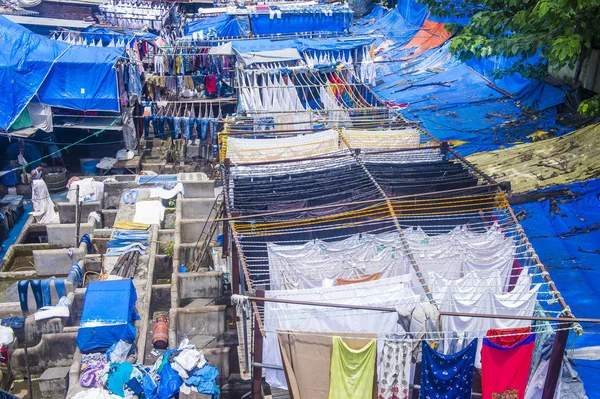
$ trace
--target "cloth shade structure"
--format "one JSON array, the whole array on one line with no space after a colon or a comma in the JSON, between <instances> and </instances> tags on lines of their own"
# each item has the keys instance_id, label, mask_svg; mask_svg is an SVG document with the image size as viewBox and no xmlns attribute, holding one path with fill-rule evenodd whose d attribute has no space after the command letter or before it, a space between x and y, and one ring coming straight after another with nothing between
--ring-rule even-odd
<instances>
[{"instance_id":1,"label":"cloth shade structure","mask_svg":"<svg viewBox=\"0 0 600 399\"><path fill-rule=\"evenodd\" d=\"M0 36L3 42L0 72L3 82L12 82L3 87L0 102L0 129L7 130L15 121L21 112L36 95L39 102L48 106L62 107L85 111L119 111L119 97L115 65L123 54L123 49L111 47L88 47L72 45L42 37L0 16Z\"/></svg>"},{"instance_id":2,"label":"cloth shade structure","mask_svg":"<svg viewBox=\"0 0 600 399\"><path fill-rule=\"evenodd\" d=\"M353 21L353 11L344 6L332 6L326 7L305 6L300 8L283 6L278 10L271 10L273 14L269 13L258 13L250 15L250 23L252 28L252 32L256 35L268 35L283 34L303 32L335 32L340 33L348 30Z\"/></svg>"},{"instance_id":3,"label":"cloth shade structure","mask_svg":"<svg viewBox=\"0 0 600 399\"><path fill-rule=\"evenodd\" d=\"M131 279L117 280L97 282L92 282L88 284L84 298L84 305L77 337L77 344L82 353L87 353L107 349L121 339L132 343L136 336L136 330L132 323L138 317L134 309L137 298L136 291Z\"/></svg>"}]
</instances>

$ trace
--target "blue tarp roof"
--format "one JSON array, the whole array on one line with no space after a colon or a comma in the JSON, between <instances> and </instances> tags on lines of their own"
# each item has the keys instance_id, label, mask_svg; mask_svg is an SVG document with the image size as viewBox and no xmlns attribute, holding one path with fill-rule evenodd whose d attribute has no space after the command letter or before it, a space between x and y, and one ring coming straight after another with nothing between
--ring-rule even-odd
<instances>
[{"instance_id":1,"label":"blue tarp roof","mask_svg":"<svg viewBox=\"0 0 600 399\"><path fill-rule=\"evenodd\" d=\"M287 48L295 48L301 52L311 50L321 50L325 51L340 50L349 50L373 43L375 39L367 37L358 37L349 39L341 38L307 38L279 40L265 39L243 40L236 40L232 41L232 47L240 53L261 51L280 50Z\"/></svg>"},{"instance_id":2,"label":"blue tarp roof","mask_svg":"<svg viewBox=\"0 0 600 399\"><path fill-rule=\"evenodd\" d=\"M121 339L132 342L135 338L136 332L133 322L137 316L134 309L137 297L135 288L131 279L115 280L92 282L88 284L84 298L84 305L77 340L78 348L85 353L106 349Z\"/></svg>"},{"instance_id":3,"label":"blue tarp roof","mask_svg":"<svg viewBox=\"0 0 600 399\"><path fill-rule=\"evenodd\" d=\"M25 28L10 21L0 15L0 80L4 83L0 90L0 129L6 131L37 92L39 96L39 101L47 105L72 108L78 110L119 111L116 73L114 65L122 53L122 49L112 48L77 46L52 40L35 34Z\"/></svg>"},{"instance_id":4,"label":"blue tarp roof","mask_svg":"<svg viewBox=\"0 0 600 399\"><path fill-rule=\"evenodd\" d=\"M553 199L513 206L514 211L521 218L520 222L542 262L549 268L551 277L575 316L597 318L600 302L600 178L579 183L551 187L542 191L567 189L573 194ZM575 360L576 370L584 382L589 399L600 398L600 390L594 388L597 384L598 362L587 362ZM593 328L588 325L581 337L572 337L575 349L600 345L600 337ZM554 310L560 310L557 306Z\"/></svg>"},{"instance_id":5,"label":"blue tarp roof","mask_svg":"<svg viewBox=\"0 0 600 399\"><path fill-rule=\"evenodd\" d=\"M246 16L236 16L229 14L222 14L222 15L204 18L190 22L185 27L185 35L189 36L197 32L203 31L205 38L209 32L215 32L217 38L234 37L249 37L250 33L250 29L248 19Z\"/></svg>"},{"instance_id":6,"label":"blue tarp roof","mask_svg":"<svg viewBox=\"0 0 600 399\"><path fill-rule=\"evenodd\" d=\"M281 17L272 17L268 14L254 14L250 16L250 23L252 27L252 32L256 35L269 35L308 32L343 32L348 30L353 21L353 12L347 8L341 7L336 7L332 8L332 15L325 15L319 8L304 7L302 12L295 11L291 12L282 11Z\"/></svg>"}]
</instances>

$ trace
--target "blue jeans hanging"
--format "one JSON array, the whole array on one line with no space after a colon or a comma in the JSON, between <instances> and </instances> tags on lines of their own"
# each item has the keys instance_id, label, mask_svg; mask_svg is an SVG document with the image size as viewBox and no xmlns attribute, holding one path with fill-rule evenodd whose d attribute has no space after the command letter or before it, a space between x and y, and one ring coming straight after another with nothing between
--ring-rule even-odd
<instances>
[{"instance_id":1,"label":"blue jeans hanging","mask_svg":"<svg viewBox=\"0 0 600 399\"><path fill-rule=\"evenodd\" d=\"M181 120L182 121L183 135L185 139L190 140L191 138L191 132L190 119L192 118L182 117ZM193 120L192 123L193 125Z\"/></svg>"},{"instance_id":2,"label":"blue jeans hanging","mask_svg":"<svg viewBox=\"0 0 600 399\"><path fill-rule=\"evenodd\" d=\"M172 134L173 139L179 139L181 132L181 122L182 118L180 117L175 117L173 118L174 128Z\"/></svg>"}]
</instances>

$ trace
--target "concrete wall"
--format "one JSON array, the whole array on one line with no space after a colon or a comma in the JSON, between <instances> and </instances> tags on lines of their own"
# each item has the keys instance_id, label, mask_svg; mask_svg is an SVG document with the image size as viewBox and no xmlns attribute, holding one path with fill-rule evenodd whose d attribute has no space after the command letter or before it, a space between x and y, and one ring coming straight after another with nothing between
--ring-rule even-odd
<instances>
[{"instance_id":1,"label":"concrete wall","mask_svg":"<svg viewBox=\"0 0 600 399\"><path fill-rule=\"evenodd\" d=\"M76 204L68 202L61 202L57 203L59 211L60 222L61 224L74 223L76 222ZM82 223L86 223L88 221L88 217L91 212L96 212L101 213L103 206L102 201L91 201L82 203L80 209L81 209L80 220Z\"/></svg>"},{"instance_id":2,"label":"concrete wall","mask_svg":"<svg viewBox=\"0 0 600 399\"><path fill-rule=\"evenodd\" d=\"M47 231L48 243L54 247L71 247L75 245L77 227L75 223L70 224L51 224L46 226ZM95 229L97 228L95 219L92 223L80 223L80 231L79 238L85 234L92 236Z\"/></svg>"},{"instance_id":3,"label":"concrete wall","mask_svg":"<svg viewBox=\"0 0 600 399\"><path fill-rule=\"evenodd\" d=\"M69 257L69 249L34 250L33 254L36 272L40 276L66 276L68 273L73 262L83 260L87 254L87 247L85 243L82 243L79 248L74 249L72 255Z\"/></svg>"},{"instance_id":4,"label":"concrete wall","mask_svg":"<svg viewBox=\"0 0 600 399\"><path fill-rule=\"evenodd\" d=\"M214 196L215 180L208 180L202 181L199 177L200 173L178 173L178 180L183 183L185 192L184 197L187 198L213 198Z\"/></svg>"},{"instance_id":5,"label":"concrete wall","mask_svg":"<svg viewBox=\"0 0 600 399\"><path fill-rule=\"evenodd\" d=\"M223 273L219 272L201 272L199 273L177 273L178 287L177 287L180 300L184 300L202 298L206 298L215 299L220 298L223 294Z\"/></svg>"},{"instance_id":6,"label":"concrete wall","mask_svg":"<svg viewBox=\"0 0 600 399\"><path fill-rule=\"evenodd\" d=\"M179 200L181 203L181 217L184 219L196 219L202 216L207 216L211 210L214 203L214 198L197 198L191 199L187 198L183 198Z\"/></svg>"},{"instance_id":7,"label":"concrete wall","mask_svg":"<svg viewBox=\"0 0 600 399\"><path fill-rule=\"evenodd\" d=\"M172 347L176 346L175 342L179 343L185 336L192 337L190 336L202 335L216 337L222 336L226 332L225 304L218 306L208 306L196 308L173 308L170 310L169 327L171 340L171 332L175 332L175 341L169 345Z\"/></svg>"},{"instance_id":8,"label":"concrete wall","mask_svg":"<svg viewBox=\"0 0 600 399\"><path fill-rule=\"evenodd\" d=\"M40 374L49 367L60 367L71 366L72 362L73 356L77 348L76 340L77 332L67 332L69 333L49 334L43 335L39 344L28 349L28 358L30 370L32 374ZM25 356L24 349L21 348L14 351L10 360L11 370L15 378L22 378L26 375Z\"/></svg>"}]
</instances>

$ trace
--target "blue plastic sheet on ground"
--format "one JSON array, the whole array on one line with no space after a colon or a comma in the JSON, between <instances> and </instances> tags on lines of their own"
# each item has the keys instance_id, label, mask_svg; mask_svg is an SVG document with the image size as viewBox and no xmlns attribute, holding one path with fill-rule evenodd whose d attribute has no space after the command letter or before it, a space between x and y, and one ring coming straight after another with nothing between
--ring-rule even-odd
<instances>
[{"instance_id":1,"label":"blue plastic sheet on ground","mask_svg":"<svg viewBox=\"0 0 600 399\"><path fill-rule=\"evenodd\" d=\"M184 33L187 37L194 33L202 31L205 37L213 35L218 38L233 37L249 37L250 32L248 20L246 16L236 16L229 14L222 14L222 15L204 18L194 21L192 21L186 24Z\"/></svg>"},{"instance_id":2,"label":"blue plastic sheet on ground","mask_svg":"<svg viewBox=\"0 0 600 399\"><path fill-rule=\"evenodd\" d=\"M134 309L137 298L135 288L131 279L110 281L92 282L88 284L84 298L84 304L77 339L78 348L84 353L107 349L121 339L132 343L136 336L136 330L133 323L137 316Z\"/></svg>"},{"instance_id":3,"label":"blue plastic sheet on ground","mask_svg":"<svg viewBox=\"0 0 600 399\"><path fill-rule=\"evenodd\" d=\"M579 183L551 187L543 191L567 189L574 194L553 199L513 206L514 211L522 219L520 222L542 262L549 270L551 277L575 316L597 318L600 303L600 178ZM599 362L575 360L576 369L583 381L589 398L600 398L600 390L596 389L598 371L600 367ZM576 338L573 333L570 338L569 347L582 348L593 346L600 346L600 337L597 326L584 325L584 334ZM560 310L557 304L550 306L543 304L546 309Z\"/></svg>"},{"instance_id":4,"label":"blue plastic sheet on ground","mask_svg":"<svg viewBox=\"0 0 600 399\"><path fill-rule=\"evenodd\" d=\"M74 46L37 35L23 27L12 22L4 17L0 16L0 80L5 83L0 90L0 129L6 131L41 87L44 87L44 98L40 97L40 101L48 105L60 107L68 107L80 110L91 110L104 111L119 110L116 77L114 66L122 50L114 48L107 48ZM76 104L71 101L63 101L72 96L77 97ZM95 102L95 96L100 96ZM65 74L69 74L68 80Z\"/></svg>"}]
</instances>

